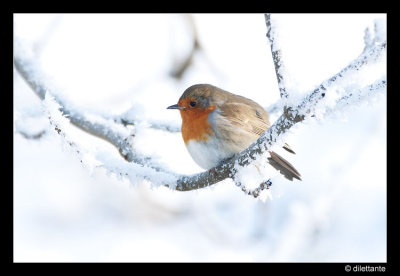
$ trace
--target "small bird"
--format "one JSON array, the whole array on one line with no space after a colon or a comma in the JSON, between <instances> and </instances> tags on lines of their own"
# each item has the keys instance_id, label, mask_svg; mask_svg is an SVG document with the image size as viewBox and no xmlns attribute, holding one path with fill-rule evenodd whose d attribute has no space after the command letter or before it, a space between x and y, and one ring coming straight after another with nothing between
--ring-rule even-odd
<instances>
[{"instance_id":1,"label":"small bird","mask_svg":"<svg viewBox=\"0 0 400 276\"><path fill-rule=\"evenodd\" d=\"M224 159L232 157L235 154L244 150L249 146L270 127L269 116L266 110L255 102L247 98L226 91L210 84L196 84L186 89L180 98L177 104L167 107L167 109L177 109L180 111L182 122L181 132L185 145L194 161L202 168L208 170L220 164ZM292 181L294 178L301 180L299 172L287 161L275 152L270 151L269 163L288 179ZM282 147L292 153L296 153L286 144Z\"/></svg>"}]
</instances>

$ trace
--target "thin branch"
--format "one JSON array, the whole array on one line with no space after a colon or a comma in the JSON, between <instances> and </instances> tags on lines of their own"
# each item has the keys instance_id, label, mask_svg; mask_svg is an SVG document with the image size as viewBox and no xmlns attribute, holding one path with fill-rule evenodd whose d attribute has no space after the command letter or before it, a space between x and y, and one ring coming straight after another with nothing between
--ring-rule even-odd
<instances>
[{"instance_id":1,"label":"thin branch","mask_svg":"<svg viewBox=\"0 0 400 276\"><path fill-rule=\"evenodd\" d=\"M364 35L363 40L364 38L364 47L363 52L364 52L373 45L374 42L372 36L371 31L369 27L367 27L364 31Z\"/></svg>"},{"instance_id":2,"label":"thin branch","mask_svg":"<svg viewBox=\"0 0 400 276\"><path fill-rule=\"evenodd\" d=\"M375 95L379 95L379 91L385 91L387 84L385 77L374 82L373 84L365 86L366 87L351 92L340 98L336 101L335 105L327 110L326 113L334 112L351 105L362 102L371 98Z\"/></svg>"},{"instance_id":3,"label":"thin branch","mask_svg":"<svg viewBox=\"0 0 400 276\"><path fill-rule=\"evenodd\" d=\"M363 36L364 42L364 48L362 52L363 53L364 53L375 45L384 42L385 38L386 37L381 37L383 36L379 29L380 21L382 19L377 19L375 20L374 21L374 27L372 31L370 27L367 27L364 31L364 38Z\"/></svg>"},{"instance_id":4,"label":"thin branch","mask_svg":"<svg viewBox=\"0 0 400 276\"><path fill-rule=\"evenodd\" d=\"M282 55L281 49L279 47L276 42L276 34L271 24L271 15L267 13L266 15L265 13L265 20L267 28L267 38L269 39L271 51L273 59L275 70L276 75L281 98L284 99L288 99L289 96L286 90L285 85L285 81L283 71L284 65L282 61L281 55Z\"/></svg>"},{"instance_id":5,"label":"thin branch","mask_svg":"<svg viewBox=\"0 0 400 276\"><path fill-rule=\"evenodd\" d=\"M243 184L239 181L238 181L236 177L232 177L232 178L236 186L238 186L244 193L248 195L252 195L255 198L257 198L263 190L268 189L272 186L272 183L270 179L265 181L262 181L256 188L252 189L247 189L245 185L241 185Z\"/></svg>"},{"instance_id":6,"label":"thin branch","mask_svg":"<svg viewBox=\"0 0 400 276\"><path fill-rule=\"evenodd\" d=\"M364 52L357 58L339 72L321 84L305 98L299 106L298 106L296 111L302 114L309 114L312 109L312 105L314 105L321 99L325 97L327 89L335 83L341 80L349 77L353 72L358 71L367 64L372 61L376 61L386 49L386 42L374 46ZM290 116L296 116L295 112L289 111Z\"/></svg>"}]
</instances>

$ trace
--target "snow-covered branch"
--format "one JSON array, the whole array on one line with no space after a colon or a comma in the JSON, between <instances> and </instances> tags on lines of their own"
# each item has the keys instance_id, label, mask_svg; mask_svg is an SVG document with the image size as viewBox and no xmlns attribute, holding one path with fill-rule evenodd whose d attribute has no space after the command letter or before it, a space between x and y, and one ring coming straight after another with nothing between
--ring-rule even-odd
<instances>
[{"instance_id":1,"label":"snow-covered branch","mask_svg":"<svg viewBox=\"0 0 400 276\"><path fill-rule=\"evenodd\" d=\"M247 166L260 157L268 152L274 144L281 140L283 136L290 128L314 114L319 107L323 106L327 96L335 92L335 88L349 80L357 72L368 65L372 66L386 51L386 42L369 43L361 55L344 68L311 91L296 105L290 106L285 106L283 113L265 133L247 149L226 160L216 167L204 172L192 175L177 175L156 162L149 157L139 155L132 145L133 134L126 126L130 123L134 124L135 122L124 122L119 119L106 118L78 110L69 106L66 102L55 96L58 89L46 83L47 79L41 72L40 68L32 58L24 57L17 51L14 60L15 68L36 94L43 100L50 94L58 105L63 116L68 118L71 123L89 133L104 139L116 147L127 162L120 162L116 165L105 164L104 159L103 166L109 171L132 180L134 176L151 181L155 186L163 185L179 191L187 191L199 189L215 184L227 178L234 178L242 168ZM386 81L385 77L363 87L352 87L342 90L336 101L337 106L343 106L347 104L355 104L359 99L370 97L386 89ZM273 57L282 101L286 99L288 95L285 89L280 52L276 45L275 37L270 19L270 15L266 15L266 21L268 28L268 37L271 43L271 50ZM260 189L269 188L267 181L262 187L252 193L255 197ZM332 110L336 106L330 106Z\"/></svg>"},{"instance_id":2,"label":"snow-covered branch","mask_svg":"<svg viewBox=\"0 0 400 276\"><path fill-rule=\"evenodd\" d=\"M378 60L381 55L385 53L386 47L386 42L381 42L383 43L371 47L339 72L330 78L326 80L322 83L306 97L302 101L291 113L290 111L288 115L292 116L303 115L303 116L314 111L321 99L323 99L326 95L326 94L333 85L339 85L343 82L350 79L351 80L352 75L366 65L373 63ZM347 93L351 93L351 91L347 91ZM387 82L384 82L385 87Z\"/></svg>"},{"instance_id":3,"label":"snow-covered branch","mask_svg":"<svg viewBox=\"0 0 400 276\"><path fill-rule=\"evenodd\" d=\"M268 14L265 14L265 20L267 28L267 38L269 39L270 47L274 64L275 71L277 78L278 85L280 93L280 97L283 99L288 99L289 96L286 90L285 85L285 76L283 72L284 70L284 64L281 57L282 53L282 52L277 41L275 29L272 27L271 20L271 14L266 13Z\"/></svg>"},{"instance_id":4,"label":"snow-covered branch","mask_svg":"<svg viewBox=\"0 0 400 276\"><path fill-rule=\"evenodd\" d=\"M376 81L372 84L366 86L360 89L352 90L344 96L338 99L334 107L326 109L326 113L337 112L350 106L356 106L365 101L370 101L376 96L382 95L386 89L387 83L385 77Z\"/></svg>"},{"instance_id":5,"label":"snow-covered branch","mask_svg":"<svg viewBox=\"0 0 400 276\"><path fill-rule=\"evenodd\" d=\"M23 59L19 56L14 56L14 62L15 68L26 82L41 100L44 100L47 94L49 94L53 97L55 102L60 106L60 111L62 115L68 118L73 125L97 137L104 139L116 147L120 153L127 161L150 167L156 171L162 171L160 167L154 166L148 163L145 158L140 156L133 151L131 143L132 135L128 128L123 126L111 119L106 119L100 116L93 114L89 114L81 112L75 108L71 107L54 94L53 90L57 90L58 88L48 83L49 78L42 74L39 65L31 58L26 55Z\"/></svg>"}]
</instances>

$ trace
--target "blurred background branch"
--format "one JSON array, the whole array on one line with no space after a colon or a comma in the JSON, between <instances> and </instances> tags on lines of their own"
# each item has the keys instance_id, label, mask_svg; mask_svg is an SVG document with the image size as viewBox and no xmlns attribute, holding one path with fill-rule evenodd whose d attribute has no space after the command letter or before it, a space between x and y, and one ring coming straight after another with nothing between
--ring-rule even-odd
<instances>
[{"instance_id":1,"label":"blurred background branch","mask_svg":"<svg viewBox=\"0 0 400 276\"><path fill-rule=\"evenodd\" d=\"M177 79L181 79L183 75L190 66L192 64L194 56L197 52L201 51L201 45L200 43L196 25L193 16L189 14L185 14L181 16L183 16L187 25L189 26L191 34L191 48L187 56L185 57L181 60L175 63L170 73L172 77Z\"/></svg>"}]
</instances>

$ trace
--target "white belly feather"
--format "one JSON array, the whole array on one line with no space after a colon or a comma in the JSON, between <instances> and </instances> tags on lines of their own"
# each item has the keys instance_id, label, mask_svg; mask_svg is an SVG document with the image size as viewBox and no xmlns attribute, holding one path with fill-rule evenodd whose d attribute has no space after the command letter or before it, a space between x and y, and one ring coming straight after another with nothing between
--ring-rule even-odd
<instances>
[{"instance_id":1,"label":"white belly feather","mask_svg":"<svg viewBox=\"0 0 400 276\"><path fill-rule=\"evenodd\" d=\"M223 150L223 149L216 139L211 138L206 141L197 142L191 139L186 145L187 148L194 161L201 167L204 169L209 169L216 166L224 159L231 156L233 152L227 152Z\"/></svg>"}]
</instances>

